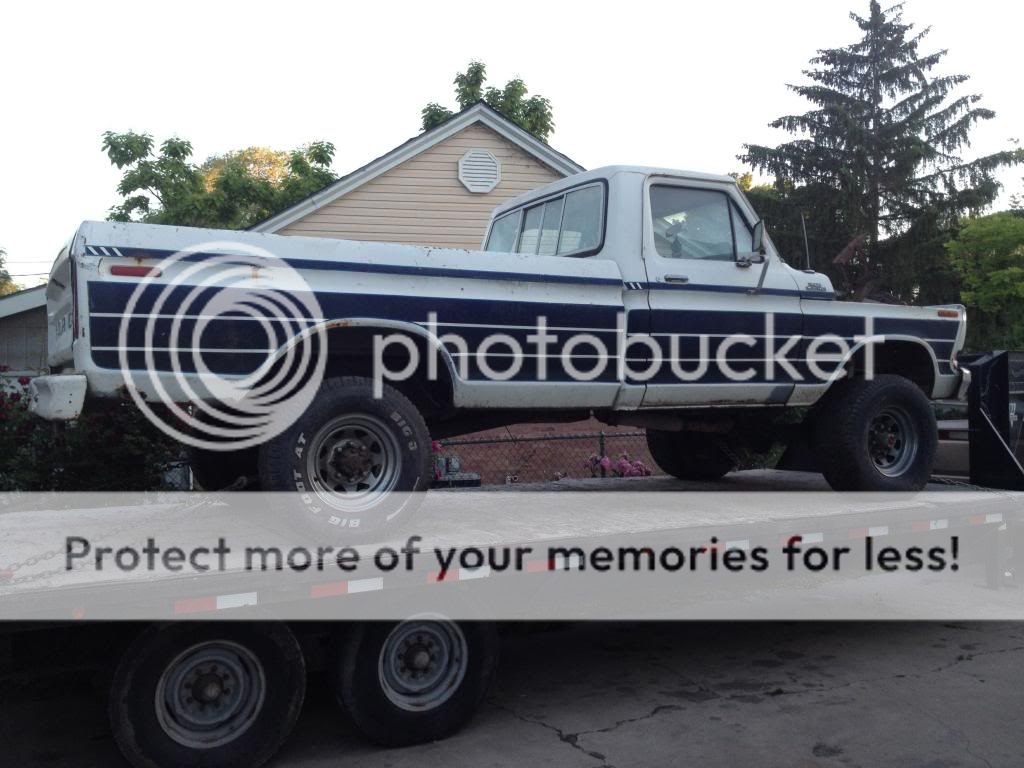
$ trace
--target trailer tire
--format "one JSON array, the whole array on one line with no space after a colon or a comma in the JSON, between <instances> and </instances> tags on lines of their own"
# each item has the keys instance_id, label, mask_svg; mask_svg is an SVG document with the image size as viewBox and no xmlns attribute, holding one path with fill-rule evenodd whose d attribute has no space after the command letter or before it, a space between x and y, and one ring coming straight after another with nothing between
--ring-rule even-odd
<instances>
[{"instance_id":1,"label":"trailer tire","mask_svg":"<svg viewBox=\"0 0 1024 768\"><path fill-rule=\"evenodd\" d=\"M720 479L735 468L735 463L723 446L721 437L709 433L687 432L677 432L648 429L646 435L648 447L655 462L663 471L679 479L701 481L712 481Z\"/></svg>"},{"instance_id":2,"label":"trailer tire","mask_svg":"<svg viewBox=\"0 0 1024 768\"><path fill-rule=\"evenodd\" d=\"M369 740L381 745L395 747L442 739L456 732L474 716L493 679L497 665L499 641L494 625L488 622L454 622L435 615L398 622L374 622L361 624L344 638L335 665L335 691L339 702L357 727Z\"/></svg>"},{"instance_id":3,"label":"trailer tire","mask_svg":"<svg viewBox=\"0 0 1024 768\"><path fill-rule=\"evenodd\" d=\"M291 630L279 623L205 622L152 625L140 633L123 654L111 682L108 712L114 737L124 757L136 768L164 768L258 766L269 760L288 737L299 714L305 694L305 665L302 652Z\"/></svg>"},{"instance_id":4,"label":"trailer tire","mask_svg":"<svg viewBox=\"0 0 1024 768\"><path fill-rule=\"evenodd\" d=\"M870 379L847 379L834 384L816 410L814 417L814 446L823 475L833 489L845 491L919 491L928 483L937 446L937 427L933 409L927 397L914 383L898 375L884 374Z\"/></svg>"},{"instance_id":5,"label":"trailer tire","mask_svg":"<svg viewBox=\"0 0 1024 768\"><path fill-rule=\"evenodd\" d=\"M371 378L349 376L327 379L306 411L286 430L259 448L259 475L262 490L291 492L301 505L297 521L300 527L321 536L326 532L341 532L346 540L355 541L399 526L414 510L432 481L431 444L426 424L414 404L394 388L384 384L382 397L374 397Z\"/></svg>"}]
</instances>

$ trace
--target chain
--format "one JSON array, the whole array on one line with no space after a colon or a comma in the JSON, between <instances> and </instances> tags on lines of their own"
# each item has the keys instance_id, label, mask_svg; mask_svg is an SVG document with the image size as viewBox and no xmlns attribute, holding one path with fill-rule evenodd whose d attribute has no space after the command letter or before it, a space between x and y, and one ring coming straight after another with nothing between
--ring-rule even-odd
<instances>
[{"instance_id":1,"label":"chain","mask_svg":"<svg viewBox=\"0 0 1024 768\"><path fill-rule=\"evenodd\" d=\"M979 490L988 491L993 490L979 485L949 477L932 477L930 482L937 484L969 490Z\"/></svg>"},{"instance_id":2,"label":"chain","mask_svg":"<svg viewBox=\"0 0 1024 768\"><path fill-rule=\"evenodd\" d=\"M0 588L15 586L33 582L47 577L54 576L74 570L83 570L87 568L88 562L77 563L69 567L64 566L59 568L41 571L19 576L14 575L21 570L51 560L59 555L65 554L65 548L47 550L29 557L24 560L8 564L0 567ZM134 520L129 523L104 532L106 537L113 537L129 531L146 521ZM203 498L198 501L191 503L180 509L175 510L175 515L194 511L210 503Z\"/></svg>"}]
</instances>

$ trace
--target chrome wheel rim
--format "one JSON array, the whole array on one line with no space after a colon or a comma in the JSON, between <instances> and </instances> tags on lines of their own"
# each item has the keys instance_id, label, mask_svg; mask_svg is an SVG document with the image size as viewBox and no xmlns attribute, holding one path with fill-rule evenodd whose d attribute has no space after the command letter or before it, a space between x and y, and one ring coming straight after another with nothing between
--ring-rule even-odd
<instances>
[{"instance_id":1,"label":"chrome wheel rim","mask_svg":"<svg viewBox=\"0 0 1024 768\"><path fill-rule=\"evenodd\" d=\"M266 682L262 664L247 648L229 641L209 641L193 646L176 657L165 669L158 682L155 695L155 705L158 722L166 734L176 742L192 749L209 749L234 741L250 728L262 710L266 692Z\"/></svg>"},{"instance_id":2,"label":"chrome wheel rim","mask_svg":"<svg viewBox=\"0 0 1024 768\"><path fill-rule=\"evenodd\" d=\"M332 507L350 511L357 511L372 506L381 495L393 490L398 481L400 451L397 438L383 421L367 414L342 415L327 423L314 435L307 457L307 471L317 496Z\"/></svg>"},{"instance_id":3,"label":"chrome wheel rim","mask_svg":"<svg viewBox=\"0 0 1024 768\"><path fill-rule=\"evenodd\" d=\"M881 411L871 420L868 430L868 452L872 462L878 472L889 477L896 477L905 473L913 463L918 453L919 441L910 416L904 409L897 407L887 407Z\"/></svg>"},{"instance_id":4,"label":"chrome wheel rim","mask_svg":"<svg viewBox=\"0 0 1024 768\"><path fill-rule=\"evenodd\" d=\"M460 686L465 676L468 663L467 643L461 629L453 622L432 620L409 620L396 626L384 642L379 656L378 673L380 687L389 701L403 710L420 711L433 709L448 701Z\"/></svg>"}]
</instances>

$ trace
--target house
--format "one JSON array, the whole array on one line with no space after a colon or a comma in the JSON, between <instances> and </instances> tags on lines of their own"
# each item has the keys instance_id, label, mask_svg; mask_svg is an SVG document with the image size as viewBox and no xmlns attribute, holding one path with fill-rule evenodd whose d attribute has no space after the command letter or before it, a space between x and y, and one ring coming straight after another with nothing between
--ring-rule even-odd
<instances>
[{"instance_id":1,"label":"house","mask_svg":"<svg viewBox=\"0 0 1024 768\"><path fill-rule=\"evenodd\" d=\"M513 196L585 169L481 101L457 114L444 123L422 133L298 203L251 228L257 232L393 242L445 247L477 248L481 244L492 209ZM47 326L44 285L0 298L0 368L7 366L7 376L31 375L45 370Z\"/></svg>"},{"instance_id":2,"label":"house","mask_svg":"<svg viewBox=\"0 0 1024 768\"><path fill-rule=\"evenodd\" d=\"M586 169L547 145L481 101L413 138L284 211L252 227L256 232L404 243L439 247L480 248L491 210L513 196Z\"/></svg>"},{"instance_id":3,"label":"house","mask_svg":"<svg viewBox=\"0 0 1024 768\"><path fill-rule=\"evenodd\" d=\"M0 378L13 378L40 373L46 370L47 324L45 284L0 297Z\"/></svg>"}]
</instances>

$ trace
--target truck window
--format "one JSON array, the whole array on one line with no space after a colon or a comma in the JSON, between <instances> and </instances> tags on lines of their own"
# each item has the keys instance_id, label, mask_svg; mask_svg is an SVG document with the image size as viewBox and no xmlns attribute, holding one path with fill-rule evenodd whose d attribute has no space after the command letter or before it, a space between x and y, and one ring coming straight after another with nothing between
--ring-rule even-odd
<instances>
[{"instance_id":1,"label":"truck window","mask_svg":"<svg viewBox=\"0 0 1024 768\"><path fill-rule=\"evenodd\" d=\"M559 237L564 201L564 197L560 197L545 203L540 239L537 251L538 255L555 255Z\"/></svg>"},{"instance_id":2,"label":"truck window","mask_svg":"<svg viewBox=\"0 0 1024 768\"><path fill-rule=\"evenodd\" d=\"M560 255L596 248L599 244L601 235L603 188L597 184L569 192L566 198L557 250Z\"/></svg>"},{"instance_id":3,"label":"truck window","mask_svg":"<svg viewBox=\"0 0 1024 768\"><path fill-rule=\"evenodd\" d=\"M573 255L592 250L600 246L603 222L604 186L600 182L569 191L540 203L505 214L492 223L485 247L486 252L512 252L542 255Z\"/></svg>"},{"instance_id":4,"label":"truck window","mask_svg":"<svg viewBox=\"0 0 1024 768\"><path fill-rule=\"evenodd\" d=\"M485 250L500 252L514 252L522 215L522 210L517 210L498 218L492 225L488 238Z\"/></svg>"},{"instance_id":5,"label":"truck window","mask_svg":"<svg viewBox=\"0 0 1024 768\"><path fill-rule=\"evenodd\" d=\"M682 258L732 261L735 257L733 227L730 215L730 201L725 193L716 191L663 185L653 185L650 190L650 205L655 245L659 255L665 258Z\"/></svg>"},{"instance_id":6,"label":"truck window","mask_svg":"<svg viewBox=\"0 0 1024 768\"><path fill-rule=\"evenodd\" d=\"M737 253L746 253L752 249L752 241L753 235L752 230L740 211L735 205L731 203L733 229Z\"/></svg>"},{"instance_id":7,"label":"truck window","mask_svg":"<svg viewBox=\"0 0 1024 768\"><path fill-rule=\"evenodd\" d=\"M540 205L529 209L525 212L523 227L516 252L521 253L534 254L536 252L544 206Z\"/></svg>"}]
</instances>

